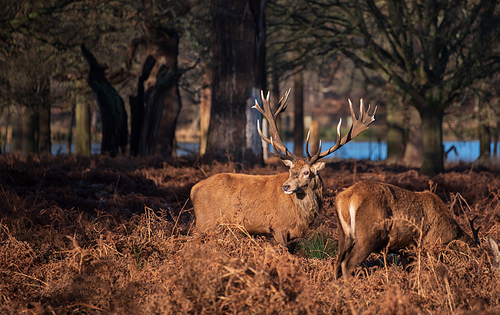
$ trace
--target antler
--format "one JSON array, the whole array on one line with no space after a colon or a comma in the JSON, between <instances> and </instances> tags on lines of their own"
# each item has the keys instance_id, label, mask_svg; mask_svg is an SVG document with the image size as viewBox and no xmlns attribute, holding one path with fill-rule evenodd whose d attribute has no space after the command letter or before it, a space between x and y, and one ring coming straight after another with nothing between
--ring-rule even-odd
<instances>
[{"instance_id":1,"label":"antler","mask_svg":"<svg viewBox=\"0 0 500 315\"><path fill-rule=\"evenodd\" d=\"M270 95L268 91L266 99L261 90L261 96L263 108L260 107L256 100L253 108L257 109L268 121L271 135L270 139L265 137L261 130L259 120L257 122L258 132L263 141L272 145L274 152L271 152L267 146L266 147L270 155L289 160L293 162L300 158L291 153L282 142L276 123L277 116L286 109L287 105L286 103L291 90L290 88L280 100L276 112L273 114L270 106ZM353 110L351 101L349 100L350 111L353 123L347 134L342 139L340 130L342 119L340 119L337 128L337 137L336 144L328 150L321 152L321 140L319 143L319 147L315 155L311 156L309 152L309 146L310 130L306 139L306 151L307 157L304 161L311 166L320 159L334 152L368 128L375 119L377 107L375 107L372 114L369 114L371 108L370 104L366 112L364 110L363 101L361 98L360 103L360 113L357 119Z\"/></svg>"},{"instance_id":2,"label":"antler","mask_svg":"<svg viewBox=\"0 0 500 315\"><path fill-rule=\"evenodd\" d=\"M263 91L261 91L261 97L263 105L263 110L258 103L256 99L253 108L257 109L267 120L269 124L270 133L271 135L270 139L266 138L262 132L260 126L259 120L257 120L257 124L258 132L263 141L267 143L272 145L274 152L271 152L267 145L266 148L270 155L278 157L284 159L295 161L299 158L291 153L286 147L283 143L280 137L279 131L276 124L276 119L279 114L285 111L287 104L288 97L290 93L291 89L289 89L281 98L278 104L278 108L273 115L270 104L270 96L269 91L266 98L264 98Z\"/></svg>"},{"instance_id":3,"label":"antler","mask_svg":"<svg viewBox=\"0 0 500 315\"><path fill-rule=\"evenodd\" d=\"M321 149L321 142L320 142L318 151L315 155L311 157L308 151L309 133L306 142L306 151L308 158L306 162L307 164L311 165L320 159L325 157L330 154L334 152L368 128L371 123L376 120L375 116L376 114L377 108L376 105L371 116L369 113L371 108L370 104L366 112L364 111L363 100L362 98L360 101L360 113L357 119L352 107L352 102L349 100L350 111L352 119L352 123L351 127L346 135L341 139L341 134L340 130L342 119L340 119L337 128L337 137L336 144L329 149L320 153Z\"/></svg>"}]
</instances>

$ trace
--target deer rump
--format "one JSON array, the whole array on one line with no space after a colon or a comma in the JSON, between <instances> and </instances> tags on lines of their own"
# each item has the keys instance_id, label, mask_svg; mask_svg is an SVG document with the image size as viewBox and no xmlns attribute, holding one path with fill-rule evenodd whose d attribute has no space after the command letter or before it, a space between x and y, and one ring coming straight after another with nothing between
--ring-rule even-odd
<instances>
[{"instance_id":1,"label":"deer rump","mask_svg":"<svg viewBox=\"0 0 500 315\"><path fill-rule=\"evenodd\" d=\"M399 254L401 250L417 244L421 237L422 244L433 243L446 244L454 240L461 240L471 246L476 246L475 241L461 229L454 219L450 211L438 196L428 191L422 192L413 192L388 184L373 182L360 182L338 194L336 201L338 225L339 253L335 268L335 280L342 275L349 275L352 269L364 262L370 253L384 250Z\"/></svg>"},{"instance_id":2,"label":"deer rump","mask_svg":"<svg viewBox=\"0 0 500 315\"><path fill-rule=\"evenodd\" d=\"M271 236L280 244L285 245L291 240L302 237L309 226L313 221L321 206L322 196L322 187L315 187L318 193L307 193L308 189L303 193L284 194L281 186L289 177L288 172L276 175L258 176L253 175L221 173L210 177L197 183L191 190L191 199L193 203L196 220L196 227L199 231L204 232L217 226L222 223L236 224L245 228L248 233Z\"/></svg>"}]
</instances>

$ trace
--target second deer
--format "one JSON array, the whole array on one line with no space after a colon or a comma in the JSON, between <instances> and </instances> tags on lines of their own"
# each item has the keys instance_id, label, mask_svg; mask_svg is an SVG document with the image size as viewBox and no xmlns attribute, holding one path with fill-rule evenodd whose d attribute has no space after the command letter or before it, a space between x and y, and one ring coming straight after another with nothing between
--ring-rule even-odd
<instances>
[{"instance_id":1,"label":"second deer","mask_svg":"<svg viewBox=\"0 0 500 315\"><path fill-rule=\"evenodd\" d=\"M376 107L370 116L370 106L365 113L361 99L359 119L355 114L349 100L352 124L347 134L341 138L340 130L341 119L337 127L337 137L336 144L328 150L321 152L321 141L316 154L311 156L308 149L309 136L306 142L306 158L300 158L292 154L282 142L276 122L277 116L286 109L286 104L290 90L279 101L278 109L273 113L270 107L269 93L265 99L261 92L263 108L258 105L257 100L254 108L263 114L269 123L270 139L262 134L259 124L257 128L262 140L273 147L273 153L266 147L271 155L278 157L290 168L288 173L267 176L225 173L214 175L196 184L192 189L190 194L196 218L196 228L200 231L206 231L215 227L222 223L236 224L252 234L260 234L272 236L278 244L286 246L290 240L302 237L322 206L323 184L318 172L324 168L325 163L319 160L332 153L354 138L368 127L375 119Z\"/></svg>"},{"instance_id":2,"label":"second deer","mask_svg":"<svg viewBox=\"0 0 500 315\"><path fill-rule=\"evenodd\" d=\"M370 253L385 250L396 254L412 245L433 243L442 244L447 244L455 240L460 240L470 246L479 245L478 230L473 228L473 220L470 221L474 239L462 230L453 217L449 209L437 195L428 191L420 192L412 192L386 183L370 182L359 182L337 195L336 202L338 226L339 254L336 261L334 278L338 279L341 275L350 275L353 269L363 263Z\"/></svg>"}]
</instances>

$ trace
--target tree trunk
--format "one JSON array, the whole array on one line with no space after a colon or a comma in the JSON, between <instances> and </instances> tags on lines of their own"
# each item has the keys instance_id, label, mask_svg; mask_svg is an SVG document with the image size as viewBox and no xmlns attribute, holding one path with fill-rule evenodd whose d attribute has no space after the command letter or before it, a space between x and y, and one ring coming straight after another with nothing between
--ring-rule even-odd
<instances>
[{"instance_id":1,"label":"tree trunk","mask_svg":"<svg viewBox=\"0 0 500 315\"><path fill-rule=\"evenodd\" d=\"M425 175L434 176L444 171L444 153L442 133L443 112L442 110L434 109L436 106L433 107L424 107L419 109L420 116L422 121L422 139L423 147L422 164L420 172Z\"/></svg>"},{"instance_id":2,"label":"tree trunk","mask_svg":"<svg viewBox=\"0 0 500 315\"><path fill-rule=\"evenodd\" d=\"M88 157L91 156L91 112L89 104L85 102L85 97L81 93L75 94L75 152L74 150L75 155L84 156ZM67 153L70 154L71 150ZM81 83L76 83L79 85Z\"/></svg>"},{"instance_id":3,"label":"tree trunk","mask_svg":"<svg viewBox=\"0 0 500 315\"><path fill-rule=\"evenodd\" d=\"M491 138L492 136L493 148L493 160L498 160L498 147L499 137L498 132L499 134L498 122L494 122L495 124L495 126L491 129L492 133Z\"/></svg>"},{"instance_id":4,"label":"tree trunk","mask_svg":"<svg viewBox=\"0 0 500 315\"><path fill-rule=\"evenodd\" d=\"M303 113L304 101L304 97L303 95L304 91L303 72L297 72L294 76L294 154L299 157L303 157L304 143L304 117Z\"/></svg>"},{"instance_id":5,"label":"tree trunk","mask_svg":"<svg viewBox=\"0 0 500 315\"><path fill-rule=\"evenodd\" d=\"M144 83L146 89L145 102L153 107L148 111L147 108L145 114L154 113L161 114L161 117L144 117L144 122L148 121L150 122L158 120L154 127L145 125L143 127L151 130L142 130L141 141L139 150L140 154L153 154L157 152L166 157L171 157L175 150L175 130L178 117L182 105L178 85L178 61L179 37L176 29L167 27L160 24L156 24L150 21L155 19L152 2L150 0L141 1L146 15L146 22L141 26L145 33L140 37L135 39L129 46L129 54L127 64L128 67L132 67L132 63L138 47L143 48L139 55L139 59L145 64L147 56L150 56L156 60L148 79ZM165 86L165 82L161 83L157 86L157 81L160 76L164 80L176 79L176 81L169 82L168 90L162 91L156 89L160 86ZM155 139L146 139L142 138L145 133L155 135ZM161 102L161 104L153 104L150 102ZM170 74L174 75L167 79ZM159 71L164 71L161 75ZM167 70L160 70L163 68ZM184 70L179 73L182 74ZM153 98L150 97L154 94Z\"/></svg>"},{"instance_id":6,"label":"tree trunk","mask_svg":"<svg viewBox=\"0 0 500 315\"><path fill-rule=\"evenodd\" d=\"M113 156L120 153L125 153L125 149L127 144L128 138L127 113L126 114L124 103L122 98L105 77L104 71L95 58L86 48L84 45L81 45L82 52L90 67L89 75L87 81L93 92L100 110L102 127L102 132L101 153L109 153Z\"/></svg>"},{"instance_id":7,"label":"tree trunk","mask_svg":"<svg viewBox=\"0 0 500 315\"><path fill-rule=\"evenodd\" d=\"M249 122L252 126L247 127L247 106L253 106L255 96L264 86L262 81L265 76L260 68L264 63L262 56L265 43L265 34L262 30L264 26L263 16L264 0L252 1L212 0L212 18L211 45L213 62L212 91L212 106L207 148L205 156L207 160L213 159L225 162L229 158L236 162L253 164L262 160L262 150L259 142L253 141L255 137L246 134L248 129L251 133L256 134L255 121Z\"/></svg>"},{"instance_id":8,"label":"tree trunk","mask_svg":"<svg viewBox=\"0 0 500 315\"><path fill-rule=\"evenodd\" d=\"M67 149L67 153L68 155L72 153L72 145L74 136L73 135L73 127L75 126L76 112L75 114L76 108L76 95L77 94L73 95L73 99L71 107L71 117L69 129L68 134Z\"/></svg>"},{"instance_id":9,"label":"tree trunk","mask_svg":"<svg viewBox=\"0 0 500 315\"><path fill-rule=\"evenodd\" d=\"M21 156L27 156L31 154L36 153L35 138L35 129L38 123L38 119L34 113L32 108L25 106L17 105L14 109L12 132L12 136L11 153L15 154L19 154Z\"/></svg>"},{"instance_id":10,"label":"tree trunk","mask_svg":"<svg viewBox=\"0 0 500 315\"><path fill-rule=\"evenodd\" d=\"M391 102L387 102L387 134L386 138L387 144L387 155L386 162L392 163L400 161L404 158L406 143L405 139L404 116L400 111L404 109L398 104ZM396 95L390 94L390 97L397 99Z\"/></svg>"},{"instance_id":11,"label":"tree trunk","mask_svg":"<svg viewBox=\"0 0 500 315\"><path fill-rule=\"evenodd\" d=\"M199 154L204 155L206 151L208 139L208 132L210 123L211 103L212 99L211 86L211 78L212 76L211 71L208 65L203 66L202 83L201 97L200 112L200 145Z\"/></svg>"},{"instance_id":12,"label":"tree trunk","mask_svg":"<svg viewBox=\"0 0 500 315\"><path fill-rule=\"evenodd\" d=\"M138 80L138 87L137 96L129 96L129 101L131 112L131 126L130 149L130 155L136 156L139 152L139 145L142 131L144 127L145 100L144 83L149 77L153 68L156 63L156 61L152 56L148 56L145 61L143 66L142 73Z\"/></svg>"},{"instance_id":13,"label":"tree trunk","mask_svg":"<svg viewBox=\"0 0 500 315\"><path fill-rule=\"evenodd\" d=\"M39 121L38 127L38 153L42 155L52 155L51 131L50 127L51 117L51 111L50 88L50 84L46 84L42 90L41 95L41 102L37 108Z\"/></svg>"},{"instance_id":14,"label":"tree trunk","mask_svg":"<svg viewBox=\"0 0 500 315\"><path fill-rule=\"evenodd\" d=\"M273 88L272 99L273 99L272 104L273 111L276 111L278 108L280 97L279 77L278 72L276 61L275 58L272 63L272 84ZM279 129L277 130L281 131L281 116L276 117L276 124Z\"/></svg>"},{"instance_id":15,"label":"tree trunk","mask_svg":"<svg viewBox=\"0 0 500 315\"><path fill-rule=\"evenodd\" d=\"M476 100L478 108L478 133L480 145L480 150L478 160L484 163L489 163L491 159L491 147L490 145L491 141L491 135L490 131L488 109L485 105L485 101L480 97L476 95Z\"/></svg>"},{"instance_id":16,"label":"tree trunk","mask_svg":"<svg viewBox=\"0 0 500 315\"><path fill-rule=\"evenodd\" d=\"M177 88L177 83L184 70L170 70L166 67L162 66L158 73L155 86L152 87L145 92L146 102L144 121L140 139L138 153L143 156L155 154L157 149L161 149L160 153L165 157L171 157L174 147L175 129L177 120L180 110L180 102L172 101L171 96L171 91ZM159 147L159 139L163 139L163 145ZM166 125L160 133L160 125Z\"/></svg>"},{"instance_id":17,"label":"tree trunk","mask_svg":"<svg viewBox=\"0 0 500 315\"><path fill-rule=\"evenodd\" d=\"M309 127L310 132L310 136L309 145L310 143L309 150L310 154L312 155L316 154L319 148L320 139L319 138L319 125L318 121L314 120L312 120L310 124L310 129Z\"/></svg>"}]
</instances>

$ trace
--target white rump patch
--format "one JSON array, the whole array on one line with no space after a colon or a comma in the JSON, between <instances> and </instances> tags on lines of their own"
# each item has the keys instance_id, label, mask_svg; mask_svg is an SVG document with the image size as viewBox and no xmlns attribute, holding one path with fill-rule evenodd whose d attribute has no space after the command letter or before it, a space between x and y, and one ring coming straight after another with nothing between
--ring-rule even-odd
<instances>
[{"instance_id":1,"label":"white rump patch","mask_svg":"<svg viewBox=\"0 0 500 315\"><path fill-rule=\"evenodd\" d=\"M338 212L338 216L343 230L346 236L348 236L353 239L354 239L355 226L355 219L356 211L357 209L355 203L351 201L349 208L350 225L346 222L343 215L342 214L342 209L340 206L340 200L337 206Z\"/></svg>"}]
</instances>

